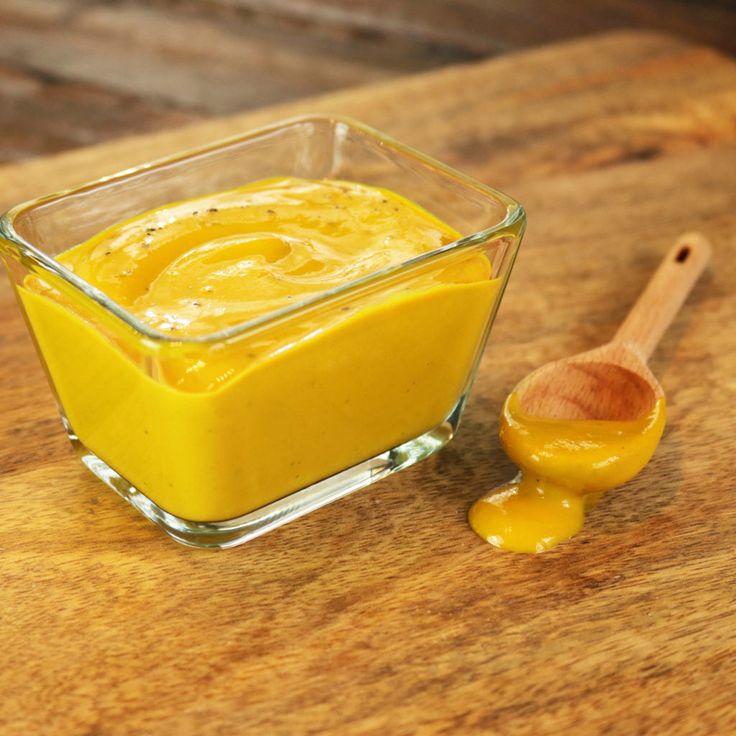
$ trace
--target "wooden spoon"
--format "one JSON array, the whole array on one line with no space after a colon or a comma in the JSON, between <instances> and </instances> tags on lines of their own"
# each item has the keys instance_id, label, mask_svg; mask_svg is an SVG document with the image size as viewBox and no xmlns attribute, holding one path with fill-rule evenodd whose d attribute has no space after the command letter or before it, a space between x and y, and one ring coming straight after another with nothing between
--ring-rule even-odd
<instances>
[{"instance_id":1,"label":"wooden spoon","mask_svg":"<svg viewBox=\"0 0 736 736\"><path fill-rule=\"evenodd\" d=\"M709 241L701 234L694 232L682 235L664 259L612 340L601 347L544 365L523 379L515 389L520 401L520 407L527 415L558 419L634 420L648 413L663 394L662 388L647 366L647 361L710 259L711 249Z\"/></svg>"}]
</instances>

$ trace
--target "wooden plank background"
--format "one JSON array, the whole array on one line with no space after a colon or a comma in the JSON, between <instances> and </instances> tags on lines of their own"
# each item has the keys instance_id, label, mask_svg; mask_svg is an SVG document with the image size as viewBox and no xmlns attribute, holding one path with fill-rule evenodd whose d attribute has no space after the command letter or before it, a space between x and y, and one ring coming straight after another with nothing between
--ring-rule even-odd
<instances>
[{"instance_id":1,"label":"wooden plank background","mask_svg":"<svg viewBox=\"0 0 736 736\"><path fill-rule=\"evenodd\" d=\"M736 4L727 0L561 0L553 3L538 0L193 0L0 0L0 163L87 145L130 133L166 129L219 114L235 112L459 62L469 61L588 33L626 27L664 30L729 51L736 51Z\"/></svg>"}]
</instances>

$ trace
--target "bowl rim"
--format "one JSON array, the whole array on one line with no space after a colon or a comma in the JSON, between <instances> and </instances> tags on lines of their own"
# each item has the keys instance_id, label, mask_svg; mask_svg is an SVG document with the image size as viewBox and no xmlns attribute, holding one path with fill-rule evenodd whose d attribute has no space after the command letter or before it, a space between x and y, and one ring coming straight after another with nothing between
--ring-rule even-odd
<instances>
[{"instance_id":1,"label":"bowl rim","mask_svg":"<svg viewBox=\"0 0 736 736\"><path fill-rule=\"evenodd\" d=\"M390 136L349 116L332 114L305 114L286 118L240 133L156 159L71 187L15 205L0 216L0 249L5 241L15 247L22 257L56 276L94 302L152 344L203 345L228 341L248 333L257 332L297 314L392 278L405 271L412 271L435 259L485 242L494 236L517 232L517 246L526 224L526 216L523 206L513 198L408 145L402 143ZM329 123L336 127L342 125L356 130L405 157L414 159L501 203L507 209L503 219L489 227L461 237L447 244L316 294L300 301L215 332L192 336L167 334L147 325L96 287L78 276L18 234L13 221L23 213L33 208L136 176L157 168L183 162L293 126L309 122Z\"/></svg>"}]
</instances>

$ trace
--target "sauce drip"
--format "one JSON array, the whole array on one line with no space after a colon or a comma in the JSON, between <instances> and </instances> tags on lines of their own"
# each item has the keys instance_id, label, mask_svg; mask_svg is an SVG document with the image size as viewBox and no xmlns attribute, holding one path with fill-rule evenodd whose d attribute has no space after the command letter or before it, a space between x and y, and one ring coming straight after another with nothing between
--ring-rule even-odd
<instances>
[{"instance_id":1,"label":"sauce drip","mask_svg":"<svg viewBox=\"0 0 736 736\"><path fill-rule=\"evenodd\" d=\"M511 481L495 489L474 503L469 513L469 524L479 536L494 546L515 552L540 553L569 539L582 529L586 510L595 504L601 493L623 484L635 476L647 463L655 451L665 425L665 401L660 397L647 415L632 421L572 420L537 417L524 414L518 394L512 393L507 399L501 413L499 436L504 450L520 468L520 473Z\"/></svg>"}]
</instances>

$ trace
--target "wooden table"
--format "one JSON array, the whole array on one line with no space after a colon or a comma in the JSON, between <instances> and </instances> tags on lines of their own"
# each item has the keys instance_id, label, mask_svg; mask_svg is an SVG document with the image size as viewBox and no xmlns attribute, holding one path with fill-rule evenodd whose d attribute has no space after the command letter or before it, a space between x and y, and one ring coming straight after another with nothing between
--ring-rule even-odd
<instances>
[{"instance_id":1,"label":"wooden table","mask_svg":"<svg viewBox=\"0 0 736 736\"><path fill-rule=\"evenodd\" d=\"M213 116L237 112L443 66L617 28L648 28L673 33L736 54L736 4L723 0L584 0L430 0L204 0L185 2L181 0L0 0L0 164L96 143L122 135L165 129Z\"/></svg>"},{"instance_id":2,"label":"wooden table","mask_svg":"<svg viewBox=\"0 0 736 736\"><path fill-rule=\"evenodd\" d=\"M0 291L0 645L0 732L4 734L451 734L488 733L725 734L735 732L736 624L736 507L732 500L736 416L736 63L712 51L658 35L620 33L452 68L146 137L125 140L0 170L0 198L4 205L295 112L322 110L352 114L505 190L526 204L531 223L459 436L437 457L245 546L221 554L187 549L170 541L89 474L73 455L61 430L47 385L7 286ZM470 533L464 517L473 499L511 474L496 438L496 415L503 396L523 374L542 363L607 340L674 237L688 228L701 228L716 244L715 260L651 362L669 397L669 427L654 459L639 478L605 498L574 541L537 558L497 552Z\"/></svg>"}]
</instances>

